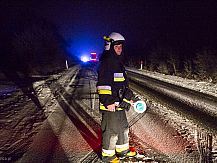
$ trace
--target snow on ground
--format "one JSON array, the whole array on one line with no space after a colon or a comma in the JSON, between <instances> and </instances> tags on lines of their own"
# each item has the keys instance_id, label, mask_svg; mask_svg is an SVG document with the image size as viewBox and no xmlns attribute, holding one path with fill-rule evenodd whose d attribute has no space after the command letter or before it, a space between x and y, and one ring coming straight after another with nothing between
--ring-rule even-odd
<instances>
[{"instance_id":1,"label":"snow on ground","mask_svg":"<svg viewBox=\"0 0 217 163\"><path fill-rule=\"evenodd\" d=\"M24 93L20 88L0 74L0 135L0 161L14 161L21 157L25 153L39 129L39 128L48 115L48 114L44 109L48 105L48 98L51 103L52 101L51 93L47 83L51 82L57 78L56 76L52 76L47 80L40 80L33 83L33 88L35 92L33 92L30 90ZM40 108L32 101L33 97L36 97L35 100L38 99L43 109ZM27 87L24 89L28 90Z\"/></svg>"},{"instance_id":2,"label":"snow on ground","mask_svg":"<svg viewBox=\"0 0 217 163\"><path fill-rule=\"evenodd\" d=\"M37 111L35 106L32 102L30 98L23 94L21 90L16 87L11 81L7 81L6 83L5 79L0 78L0 138L1 136L0 145L0 161L4 159L12 160L17 159L10 156L14 155L18 155L15 157L19 158L27 149L32 140L33 136L36 134L39 127L47 116L47 113L42 113L41 111ZM160 73L143 70L130 69L131 71L135 71L157 79L185 87L209 94L217 97L217 84L210 83L208 82L204 82L173 76L161 74ZM45 84L45 80L34 82L33 85L40 100L44 106L48 98L51 98L51 93L49 89ZM173 124L178 130L184 134L189 137L195 137L197 131L194 129L198 126L190 126L187 119L180 118L182 122L181 126L174 123ZM162 113L166 119L164 120L168 120L172 117L168 115L174 115L177 113L171 113L172 111L169 112L166 108L164 110L160 105L161 109L155 110ZM61 74L57 75L52 77L53 79L49 81L55 80L61 76ZM175 122L179 116L178 115L173 118L173 122ZM191 134L186 134L185 132L186 130L190 131ZM49 109L45 109L49 112ZM1 73L0 77L2 77Z\"/></svg>"},{"instance_id":3,"label":"snow on ground","mask_svg":"<svg viewBox=\"0 0 217 163\"><path fill-rule=\"evenodd\" d=\"M142 98L147 100L145 101L147 102L149 107L152 108L152 111L155 112L163 118L165 122L169 124L175 128L181 136L188 140L192 146L193 147L186 147L186 151L190 151L191 152L186 155L189 155L192 151L197 150L202 156L202 152L206 151L207 141L209 135L212 135L212 145L213 151L217 151L217 135L207 130L195 123L191 120L187 118L172 110L168 109L168 107L154 101L150 99L146 99L145 97ZM142 70L132 69L127 68L127 70L128 70L142 74L163 81L180 86L201 92L217 97L217 84L215 84L208 82L204 82L188 79L175 76L167 75L155 72L151 72L146 70ZM216 158L215 161L217 160Z\"/></svg>"},{"instance_id":4,"label":"snow on ground","mask_svg":"<svg viewBox=\"0 0 217 163\"><path fill-rule=\"evenodd\" d=\"M133 71L138 73L143 74L150 77L157 79L180 86L184 87L201 92L217 97L217 84L216 84L209 82L199 81L191 79L184 78L176 76L162 74L162 73L148 71L146 70L141 70L137 69L127 68L127 70Z\"/></svg>"}]
</instances>

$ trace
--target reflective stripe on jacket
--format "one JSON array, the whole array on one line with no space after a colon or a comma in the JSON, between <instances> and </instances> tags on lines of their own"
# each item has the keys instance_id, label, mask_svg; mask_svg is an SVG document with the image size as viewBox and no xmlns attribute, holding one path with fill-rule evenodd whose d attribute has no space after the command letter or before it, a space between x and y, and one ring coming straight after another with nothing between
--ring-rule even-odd
<instances>
[{"instance_id":1,"label":"reflective stripe on jacket","mask_svg":"<svg viewBox=\"0 0 217 163\"><path fill-rule=\"evenodd\" d=\"M125 88L123 87L128 87L128 79L126 74L125 69L120 59L120 57L115 54L108 54L112 56L110 57L108 57L101 61L100 64L98 71L98 78L97 89L99 96L100 106L100 110L107 110L106 106L113 104L116 102L121 102L120 99L119 94L119 90ZM119 108L116 110L123 110L123 108Z\"/></svg>"}]
</instances>

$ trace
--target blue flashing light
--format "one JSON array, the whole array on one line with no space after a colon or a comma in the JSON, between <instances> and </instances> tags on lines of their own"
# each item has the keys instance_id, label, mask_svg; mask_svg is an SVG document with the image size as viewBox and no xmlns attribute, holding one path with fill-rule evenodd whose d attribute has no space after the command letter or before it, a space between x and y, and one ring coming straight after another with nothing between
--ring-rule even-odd
<instances>
[{"instance_id":1,"label":"blue flashing light","mask_svg":"<svg viewBox=\"0 0 217 163\"><path fill-rule=\"evenodd\" d=\"M84 62L88 62L89 60L87 56L81 56L81 61Z\"/></svg>"}]
</instances>

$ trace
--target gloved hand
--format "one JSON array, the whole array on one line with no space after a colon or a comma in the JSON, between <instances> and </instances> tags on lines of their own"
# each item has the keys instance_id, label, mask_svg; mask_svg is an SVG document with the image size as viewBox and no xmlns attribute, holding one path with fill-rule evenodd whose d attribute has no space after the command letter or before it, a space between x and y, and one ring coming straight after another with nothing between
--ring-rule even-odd
<instances>
[{"instance_id":1,"label":"gloved hand","mask_svg":"<svg viewBox=\"0 0 217 163\"><path fill-rule=\"evenodd\" d=\"M134 104L136 102L142 99L137 95L134 95L131 100L132 100Z\"/></svg>"},{"instance_id":2,"label":"gloved hand","mask_svg":"<svg viewBox=\"0 0 217 163\"><path fill-rule=\"evenodd\" d=\"M122 101L119 105L120 108L123 108L127 110L127 111L131 108L131 104L124 101Z\"/></svg>"}]
</instances>

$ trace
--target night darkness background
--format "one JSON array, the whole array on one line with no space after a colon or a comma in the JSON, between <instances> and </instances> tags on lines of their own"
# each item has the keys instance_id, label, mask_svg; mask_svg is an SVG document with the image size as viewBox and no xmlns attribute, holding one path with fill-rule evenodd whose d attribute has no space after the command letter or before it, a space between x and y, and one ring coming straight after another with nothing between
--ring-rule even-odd
<instances>
[{"instance_id":1,"label":"night darkness background","mask_svg":"<svg viewBox=\"0 0 217 163\"><path fill-rule=\"evenodd\" d=\"M122 34L126 40L125 49L126 65L135 66L142 60L146 69L169 74L183 74L189 77L198 76L203 77L211 76L214 80L217 73L216 61L217 39L217 4L215 1L187 0L134 0L130 1L112 0L107 1L93 0L82 1L78 0L46 1L0 1L1 25L0 24L1 51L1 68L3 71L8 70L28 70L35 73L42 73L42 67L49 67L50 71L64 65L66 59L73 63L82 55L92 52L102 53L104 44L102 37L109 34L114 31Z\"/></svg>"}]
</instances>

